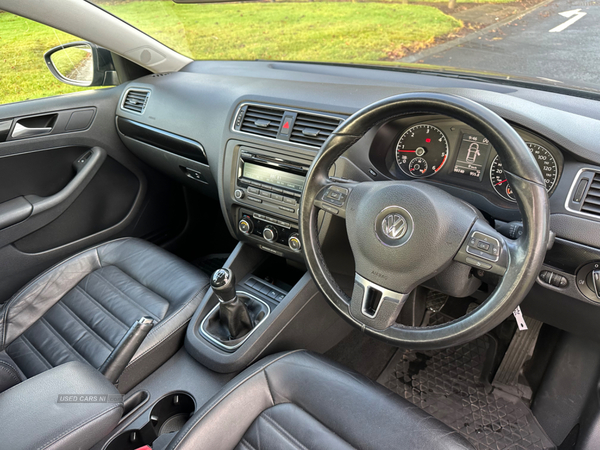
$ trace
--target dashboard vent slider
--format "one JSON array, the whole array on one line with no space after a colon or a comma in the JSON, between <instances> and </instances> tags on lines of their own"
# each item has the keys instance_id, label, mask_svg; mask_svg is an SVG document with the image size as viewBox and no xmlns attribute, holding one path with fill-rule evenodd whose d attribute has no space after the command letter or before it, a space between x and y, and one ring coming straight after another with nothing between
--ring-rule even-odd
<instances>
[{"instance_id":1,"label":"dashboard vent slider","mask_svg":"<svg viewBox=\"0 0 600 450\"><path fill-rule=\"evenodd\" d=\"M122 109L140 114L143 114L148 103L148 100L150 96L150 91L146 90L131 89L126 92L121 107Z\"/></svg>"}]
</instances>

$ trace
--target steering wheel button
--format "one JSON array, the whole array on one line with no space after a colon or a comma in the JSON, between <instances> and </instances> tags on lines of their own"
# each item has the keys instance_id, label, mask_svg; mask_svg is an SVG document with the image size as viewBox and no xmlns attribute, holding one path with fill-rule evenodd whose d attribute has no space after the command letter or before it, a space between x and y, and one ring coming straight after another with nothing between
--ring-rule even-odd
<instances>
[{"instance_id":1,"label":"steering wheel button","mask_svg":"<svg viewBox=\"0 0 600 450\"><path fill-rule=\"evenodd\" d=\"M475 259L470 257L466 257L466 263L470 265L484 270L488 270L492 268L492 265L488 263L481 261Z\"/></svg>"},{"instance_id":2,"label":"steering wheel button","mask_svg":"<svg viewBox=\"0 0 600 450\"><path fill-rule=\"evenodd\" d=\"M339 214L339 209L333 207L328 205L325 203L323 203L322 208L325 211L335 215Z\"/></svg>"},{"instance_id":3,"label":"steering wheel button","mask_svg":"<svg viewBox=\"0 0 600 450\"><path fill-rule=\"evenodd\" d=\"M326 198L325 201L328 203L338 206L343 206L343 202L339 200L335 200L330 198Z\"/></svg>"},{"instance_id":4,"label":"steering wheel button","mask_svg":"<svg viewBox=\"0 0 600 450\"><path fill-rule=\"evenodd\" d=\"M490 244L486 242L480 241L477 243L477 247L482 250L487 251L490 249Z\"/></svg>"},{"instance_id":5,"label":"steering wheel button","mask_svg":"<svg viewBox=\"0 0 600 450\"><path fill-rule=\"evenodd\" d=\"M484 259L490 260L494 260L497 258L483 251L473 247L467 246L466 252L470 254Z\"/></svg>"}]
</instances>

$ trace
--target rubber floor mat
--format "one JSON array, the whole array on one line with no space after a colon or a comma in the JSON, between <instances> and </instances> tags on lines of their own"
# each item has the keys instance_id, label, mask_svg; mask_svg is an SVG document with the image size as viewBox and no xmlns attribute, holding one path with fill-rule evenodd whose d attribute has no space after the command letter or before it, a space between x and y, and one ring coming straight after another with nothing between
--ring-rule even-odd
<instances>
[{"instance_id":1,"label":"rubber floor mat","mask_svg":"<svg viewBox=\"0 0 600 450\"><path fill-rule=\"evenodd\" d=\"M490 336L486 335L464 345L447 349L430 351L415 351L399 349L377 381L462 434L479 450L555 449L555 446L542 429L526 404L519 399L496 390L490 394L482 378L490 346L495 344ZM437 315L437 323L446 322Z\"/></svg>"}]
</instances>

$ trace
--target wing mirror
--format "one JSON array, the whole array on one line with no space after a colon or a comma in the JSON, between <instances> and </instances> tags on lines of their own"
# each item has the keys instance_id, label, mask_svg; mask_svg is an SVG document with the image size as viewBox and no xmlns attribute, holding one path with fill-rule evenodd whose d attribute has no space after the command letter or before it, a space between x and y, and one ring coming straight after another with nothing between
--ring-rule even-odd
<instances>
[{"instance_id":1,"label":"wing mirror","mask_svg":"<svg viewBox=\"0 0 600 450\"><path fill-rule=\"evenodd\" d=\"M60 81L67 84L84 87L99 86L113 86L119 84L119 79L113 63L112 55L110 51L95 45L89 42L82 41L80 42L73 42L55 47L49 50L43 55L47 66L51 73Z\"/></svg>"}]
</instances>

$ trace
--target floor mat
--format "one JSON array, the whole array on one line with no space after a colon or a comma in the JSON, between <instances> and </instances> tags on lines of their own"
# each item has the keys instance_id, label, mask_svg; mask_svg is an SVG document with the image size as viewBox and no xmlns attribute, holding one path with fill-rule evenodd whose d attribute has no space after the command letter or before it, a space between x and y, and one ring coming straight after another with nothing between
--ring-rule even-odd
<instances>
[{"instance_id":1,"label":"floor mat","mask_svg":"<svg viewBox=\"0 0 600 450\"><path fill-rule=\"evenodd\" d=\"M521 400L497 390L491 393L488 385L482 380L490 346L495 346L492 338L486 335L464 345L447 349L431 351L414 351L399 349L377 381L465 436L477 450L524 449L547 450L556 448L541 428L528 407ZM443 323L446 319L436 314L438 323Z\"/></svg>"},{"instance_id":2,"label":"floor mat","mask_svg":"<svg viewBox=\"0 0 600 450\"><path fill-rule=\"evenodd\" d=\"M229 254L225 253L220 253L218 254L211 254L204 257L198 259L193 262L194 265L210 276L218 269L223 267L224 264L229 256Z\"/></svg>"}]
</instances>

